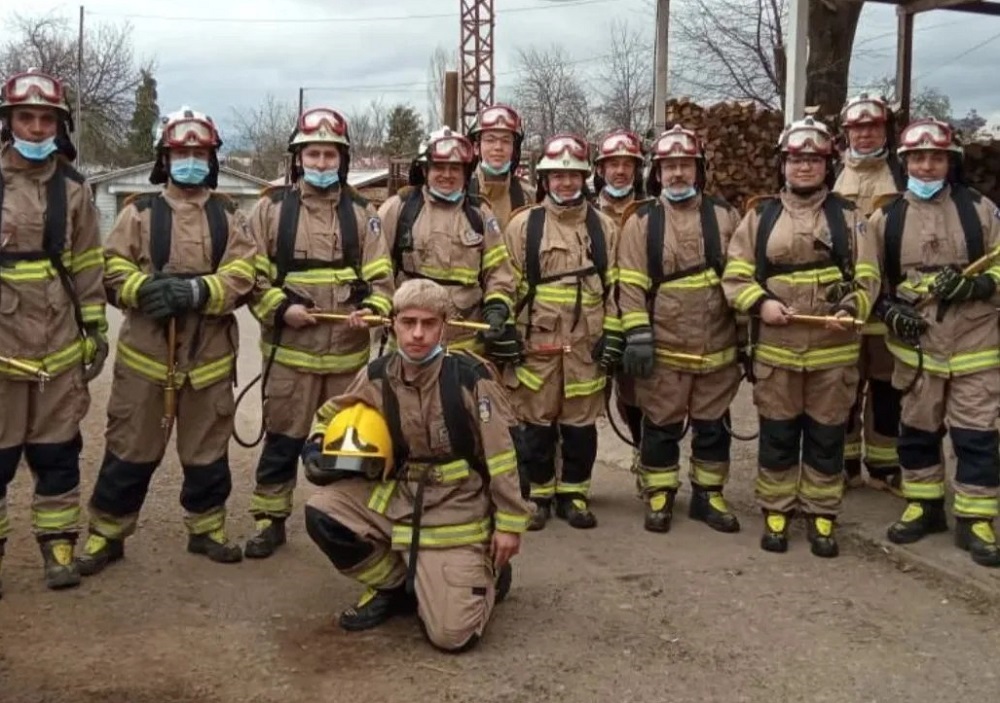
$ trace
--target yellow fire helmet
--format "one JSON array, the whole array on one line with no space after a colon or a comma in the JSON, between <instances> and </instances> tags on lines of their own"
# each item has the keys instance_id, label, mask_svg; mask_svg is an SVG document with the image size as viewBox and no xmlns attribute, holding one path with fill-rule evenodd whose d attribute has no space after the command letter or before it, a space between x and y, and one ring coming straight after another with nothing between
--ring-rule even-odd
<instances>
[{"instance_id":1,"label":"yellow fire helmet","mask_svg":"<svg viewBox=\"0 0 1000 703\"><path fill-rule=\"evenodd\" d=\"M318 467L306 468L306 478L315 485L327 485L340 479L361 477L377 481L388 476L393 464L393 451L390 430L383 416L376 409L361 403L346 407L336 414L329 424L323 437L321 453Z\"/></svg>"}]
</instances>

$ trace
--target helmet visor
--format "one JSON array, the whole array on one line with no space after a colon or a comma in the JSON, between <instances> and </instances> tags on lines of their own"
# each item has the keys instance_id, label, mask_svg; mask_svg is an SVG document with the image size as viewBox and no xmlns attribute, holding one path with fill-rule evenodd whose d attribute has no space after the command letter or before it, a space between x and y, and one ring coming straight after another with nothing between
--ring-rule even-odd
<instances>
[{"instance_id":1,"label":"helmet visor","mask_svg":"<svg viewBox=\"0 0 1000 703\"><path fill-rule=\"evenodd\" d=\"M505 106L494 106L486 109L481 113L479 120L479 130L496 129L508 130L514 132L520 132L520 119L513 110Z\"/></svg>"},{"instance_id":2,"label":"helmet visor","mask_svg":"<svg viewBox=\"0 0 1000 703\"><path fill-rule=\"evenodd\" d=\"M10 78L5 85L4 93L7 101L13 103L26 101L33 95L38 97L47 102L54 103L62 103L64 95L61 83L49 75L35 72L18 74Z\"/></svg>"},{"instance_id":3,"label":"helmet visor","mask_svg":"<svg viewBox=\"0 0 1000 703\"><path fill-rule=\"evenodd\" d=\"M382 479L385 467L386 458L371 456L341 455L325 455L320 457L319 464L322 469L330 471L342 471L362 475L370 479Z\"/></svg>"},{"instance_id":4,"label":"helmet visor","mask_svg":"<svg viewBox=\"0 0 1000 703\"><path fill-rule=\"evenodd\" d=\"M847 126L864 123L884 123L887 119L886 109L884 104L873 100L861 100L848 105L844 112L842 123Z\"/></svg>"},{"instance_id":5,"label":"helmet visor","mask_svg":"<svg viewBox=\"0 0 1000 703\"><path fill-rule=\"evenodd\" d=\"M642 158L641 145L635 135L623 132L610 135L603 140L600 145L600 149L599 158L608 158L616 156L629 156L640 159Z\"/></svg>"},{"instance_id":6,"label":"helmet visor","mask_svg":"<svg viewBox=\"0 0 1000 703\"><path fill-rule=\"evenodd\" d=\"M554 137L546 143L544 152L545 156L554 159L567 152L573 158L582 161L588 161L588 146L582 141L574 136L566 135L562 135Z\"/></svg>"},{"instance_id":7,"label":"helmet visor","mask_svg":"<svg viewBox=\"0 0 1000 703\"><path fill-rule=\"evenodd\" d=\"M811 153L823 155L832 154L833 148L832 141L828 135L822 131L812 128L799 128L791 131L787 134L782 150L791 153Z\"/></svg>"},{"instance_id":8,"label":"helmet visor","mask_svg":"<svg viewBox=\"0 0 1000 703\"><path fill-rule=\"evenodd\" d=\"M669 132L661 136L654 145L654 159L661 159L673 157L679 157L696 158L702 156L696 137L687 131L678 130Z\"/></svg>"},{"instance_id":9,"label":"helmet visor","mask_svg":"<svg viewBox=\"0 0 1000 703\"><path fill-rule=\"evenodd\" d=\"M213 124L198 118L186 118L167 124L162 135L163 145L167 147L215 147L217 143L217 137Z\"/></svg>"},{"instance_id":10,"label":"helmet visor","mask_svg":"<svg viewBox=\"0 0 1000 703\"><path fill-rule=\"evenodd\" d=\"M465 138L458 136L451 136L438 139L431 142L427 148L427 159L432 162L470 163L473 159L473 150L471 144Z\"/></svg>"},{"instance_id":11,"label":"helmet visor","mask_svg":"<svg viewBox=\"0 0 1000 703\"><path fill-rule=\"evenodd\" d=\"M903 132L901 136L901 145L909 150L920 147L930 149L949 149L954 145L951 131L946 125L936 122L927 122L909 125Z\"/></svg>"},{"instance_id":12,"label":"helmet visor","mask_svg":"<svg viewBox=\"0 0 1000 703\"><path fill-rule=\"evenodd\" d=\"M317 108L304 112L299 119L299 130L307 134L312 133L324 128L330 132L340 137L346 137L347 129L347 124L343 117L335 111L327 108Z\"/></svg>"}]
</instances>

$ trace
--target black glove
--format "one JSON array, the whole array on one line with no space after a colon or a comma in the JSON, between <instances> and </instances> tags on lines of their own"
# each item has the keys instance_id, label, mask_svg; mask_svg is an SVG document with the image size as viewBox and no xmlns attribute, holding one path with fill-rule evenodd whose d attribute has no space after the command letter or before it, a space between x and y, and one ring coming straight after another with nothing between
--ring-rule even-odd
<instances>
[{"instance_id":1,"label":"black glove","mask_svg":"<svg viewBox=\"0 0 1000 703\"><path fill-rule=\"evenodd\" d=\"M486 355L498 364L508 363L515 364L520 363L523 357L523 345L514 325L508 324L501 329L501 336L493 338L488 336L488 331L483 331L482 335L484 342Z\"/></svg>"},{"instance_id":2,"label":"black glove","mask_svg":"<svg viewBox=\"0 0 1000 703\"><path fill-rule=\"evenodd\" d=\"M744 377L752 382L754 378L753 373L753 361L749 351L749 346L740 345L737 347L736 360L738 365L742 368Z\"/></svg>"},{"instance_id":3,"label":"black glove","mask_svg":"<svg viewBox=\"0 0 1000 703\"><path fill-rule=\"evenodd\" d=\"M88 325L88 342L93 343L93 352L92 356L89 360L85 358L83 374L83 380L87 384L101 374L109 353L109 347L107 339L94 327Z\"/></svg>"},{"instance_id":4,"label":"black glove","mask_svg":"<svg viewBox=\"0 0 1000 703\"><path fill-rule=\"evenodd\" d=\"M498 340L507 335L506 329L508 320L510 313L508 306L500 301L494 300L484 305L482 312L484 322L490 325L490 329L483 331L482 338L487 342Z\"/></svg>"},{"instance_id":5,"label":"black glove","mask_svg":"<svg viewBox=\"0 0 1000 703\"><path fill-rule=\"evenodd\" d=\"M625 346L625 339L624 335L621 331L605 329L601 337L592 351L592 358L606 371L612 371L620 364L623 354Z\"/></svg>"},{"instance_id":6,"label":"black glove","mask_svg":"<svg viewBox=\"0 0 1000 703\"><path fill-rule=\"evenodd\" d=\"M303 465L307 470L314 470L319 468L319 461L322 454L322 439L318 437L309 441L304 444L300 454Z\"/></svg>"},{"instance_id":7,"label":"black glove","mask_svg":"<svg viewBox=\"0 0 1000 703\"><path fill-rule=\"evenodd\" d=\"M825 293L825 298L827 303L834 304L838 303L845 298L855 292L857 288L854 281L846 281L843 280L834 282L827 286Z\"/></svg>"},{"instance_id":8,"label":"black glove","mask_svg":"<svg viewBox=\"0 0 1000 703\"><path fill-rule=\"evenodd\" d=\"M905 342L913 344L919 342L920 336L927 330L928 325L915 307L906 303L882 298L877 303L875 313L884 322L891 333Z\"/></svg>"},{"instance_id":9,"label":"black glove","mask_svg":"<svg viewBox=\"0 0 1000 703\"><path fill-rule=\"evenodd\" d=\"M957 302L973 300L986 300L993 296L996 289L996 282L991 276L984 274L966 276L952 267L948 267L938 273L929 286L930 293L939 300L949 302Z\"/></svg>"},{"instance_id":10,"label":"black glove","mask_svg":"<svg viewBox=\"0 0 1000 703\"><path fill-rule=\"evenodd\" d=\"M170 281L165 279L149 279L140 286L137 292L138 309L144 314L155 319L162 319L170 316L170 306L166 296Z\"/></svg>"},{"instance_id":11,"label":"black glove","mask_svg":"<svg viewBox=\"0 0 1000 703\"><path fill-rule=\"evenodd\" d=\"M622 366L625 374L639 378L648 378L652 376L655 364L655 352L653 332L651 326L640 326L629 331L626 335L626 346L622 359Z\"/></svg>"},{"instance_id":12,"label":"black glove","mask_svg":"<svg viewBox=\"0 0 1000 703\"><path fill-rule=\"evenodd\" d=\"M183 279L179 278L168 279L168 284L165 295L171 316L176 316L191 310L200 310L207 302L208 285L200 278Z\"/></svg>"}]
</instances>

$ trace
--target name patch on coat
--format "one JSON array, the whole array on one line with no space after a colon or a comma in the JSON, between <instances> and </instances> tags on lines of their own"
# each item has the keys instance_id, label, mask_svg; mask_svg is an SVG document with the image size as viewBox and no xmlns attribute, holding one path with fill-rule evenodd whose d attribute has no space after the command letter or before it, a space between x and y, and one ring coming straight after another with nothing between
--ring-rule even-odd
<instances>
[{"instance_id":1,"label":"name patch on coat","mask_svg":"<svg viewBox=\"0 0 1000 703\"><path fill-rule=\"evenodd\" d=\"M374 236L380 235L382 230L380 220L378 217L370 217L368 221L368 226L370 233Z\"/></svg>"},{"instance_id":2,"label":"name patch on coat","mask_svg":"<svg viewBox=\"0 0 1000 703\"><path fill-rule=\"evenodd\" d=\"M471 247L480 245L483 241L483 236L474 230L470 229L462 231L461 240L464 245Z\"/></svg>"},{"instance_id":3,"label":"name patch on coat","mask_svg":"<svg viewBox=\"0 0 1000 703\"><path fill-rule=\"evenodd\" d=\"M492 416L492 406L489 398L481 398L478 403L478 409L480 421L483 423L489 422Z\"/></svg>"}]
</instances>

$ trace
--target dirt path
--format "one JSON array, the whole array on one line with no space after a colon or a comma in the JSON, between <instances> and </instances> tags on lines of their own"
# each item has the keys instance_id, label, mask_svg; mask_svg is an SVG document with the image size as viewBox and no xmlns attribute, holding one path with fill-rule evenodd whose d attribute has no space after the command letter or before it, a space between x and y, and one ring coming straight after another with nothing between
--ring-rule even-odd
<instances>
[{"instance_id":1,"label":"dirt path","mask_svg":"<svg viewBox=\"0 0 1000 703\"><path fill-rule=\"evenodd\" d=\"M292 520L290 545L268 562L224 566L186 554L178 500L180 471L173 457L157 473L137 536L128 542L126 560L72 592L49 593L41 583L37 552L28 529L29 475L22 470L12 488L13 539L4 566L5 597L0 603L0 703L94 702L151 703L261 703L297 701L435 702L592 701L892 701L915 700L998 700L999 602L957 581L888 557L873 543L900 506L886 495L851 494L844 522L853 537L845 537L841 558L827 562L812 557L800 529L787 555L769 555L757 549L760 519L751 506L752 445L738 445L730 495L741 512L744 532L722 536L687 520L685 492L671 534L648 534L641 529L641 505L633 497L627 450L605 429L594 494L600 526L592 532L573 531L560 521L529 537L515 568L515 586L478 651L458 657L440 655L423 643L414 619L397 620L373 632L347 635L333 626L332 616L356 596L358 587L336 575L305 535L299 514ZM233 445L232 534L244 538L253 527L247 509L255 454ZM964 574L988 591L998 579L970 567L943 537L911 550L916 562L936 565L937 572ZM86 496L101 453L107 379L95 388L94 406L86 424ZM245 324L242 381L254 370L253 328ZM740 427L754 422L744 393L735 409ZM248 432L253 421L249 407L240 420ZM308 493L308 485L299 487L298 504Z\"/></svg>"}]
</instances>

